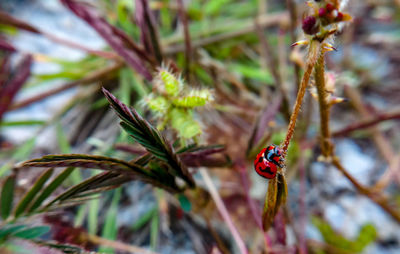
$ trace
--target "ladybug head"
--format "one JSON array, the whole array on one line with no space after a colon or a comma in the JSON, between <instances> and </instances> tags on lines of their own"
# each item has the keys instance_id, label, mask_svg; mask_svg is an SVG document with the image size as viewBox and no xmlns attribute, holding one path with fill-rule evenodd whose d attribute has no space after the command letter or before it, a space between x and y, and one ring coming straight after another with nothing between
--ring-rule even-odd
<instances>
[{"instance_id":1,"label":"ladybug head","mask_svg":"<svg viewBox=\"0 0 400 254\"><path fill-rule=\"evenodd\" d=\"M278 156L280 157L282 154L280 148L276 146L274 149L274 153Z\"/></svg>"}]
</instances>

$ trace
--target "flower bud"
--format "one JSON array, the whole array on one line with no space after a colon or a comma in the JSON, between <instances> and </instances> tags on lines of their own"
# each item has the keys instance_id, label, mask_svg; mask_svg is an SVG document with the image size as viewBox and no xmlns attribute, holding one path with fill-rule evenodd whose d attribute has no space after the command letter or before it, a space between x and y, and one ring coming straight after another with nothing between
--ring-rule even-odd
<instances>
[{"instance_id":1,"label":"flower bud","mask_svg":"<svg viewBox=\"0 0 400 254\"><path fill-rule=\"evenodd\" d=\"M317 33L319 29L316 18L313 16L309 16L305 18L302 23L302 28L305 33L311 35Z\"/></svg>"}]
</instances>

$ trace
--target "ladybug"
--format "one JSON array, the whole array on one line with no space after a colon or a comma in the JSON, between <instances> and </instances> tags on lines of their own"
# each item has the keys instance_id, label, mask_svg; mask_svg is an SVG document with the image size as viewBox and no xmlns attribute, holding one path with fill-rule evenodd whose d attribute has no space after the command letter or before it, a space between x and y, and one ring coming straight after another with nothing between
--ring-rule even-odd
<instances>
[{"instance_id":1,"label":"ladybug","mask_svg":"<svg viewBox=\"0 0 400 254\"><path fill-rule=\"evenodd\" d=\"M277 172L277 165L278 167L282 167L284 166L280 163L283 161L282 154L282 153L279 147L275 145L271 145L261 150L259 154L257 156L254 162L254 166L257 173L261 176L268 179L271 179L275 177Z\"/></svg>"}]
</instances>

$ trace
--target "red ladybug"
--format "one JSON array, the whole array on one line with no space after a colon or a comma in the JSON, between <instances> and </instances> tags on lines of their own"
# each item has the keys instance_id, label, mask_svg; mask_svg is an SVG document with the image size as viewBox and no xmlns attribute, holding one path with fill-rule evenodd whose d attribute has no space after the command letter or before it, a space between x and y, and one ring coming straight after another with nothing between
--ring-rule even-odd
<instances>
[{"instance_id":1,"label":"red ladybug","mask_svg":"<svg viewBox=\"0 0 400 254\"><path fill-rule=\"evenodd\" d=\"M268 179L271 179L275 177L277 172L277 166L282 167L284 166L280 163L283 161L282 154L282 153L279 147L275 145L271 145L267 147L261 150L261 151L257 156L254 162L254 166L257 173L261 176Z\"/></svg>"}]
</instances>

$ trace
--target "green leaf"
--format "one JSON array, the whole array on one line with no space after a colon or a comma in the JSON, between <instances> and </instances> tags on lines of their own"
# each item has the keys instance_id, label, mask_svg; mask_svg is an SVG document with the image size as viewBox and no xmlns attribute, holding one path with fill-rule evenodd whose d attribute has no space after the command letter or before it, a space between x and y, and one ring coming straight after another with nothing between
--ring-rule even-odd
<instances>
[{"instance_id":1,"label":"green leaf","mask_svg":"<svg viewBox=\"0 0 400 254\"><path fill-rule=\"evenodd\" d=\"M50 227L48 226L37 226L39 227L34 227L26 229L21 230L14 234L13 236L20 238L27 239L33 239L45 234L49 232L50 231Z\"/></svg>"},{"instance_id":2,"label":"green leaf","mask_svg":"<svg viewBox=\"0 0 400 254\"><path fill-rule=\"evenodd\" d=\"M14 225L10 224L12 225L7 225L2 228L0 228L0 241L6 237L13 234L26 227L25 225Z\"/></svg>"},{"instance_id":3,"label":"green leaf","mask_svg":"<svg viewBox=\"0 0 400 254\"><path fill-rule=\"evenodd\" d=\"M182 209L186 212L190 212L191 211L191 207L192 207L191 203L188 198L184 195L183 194L179 194L178 197L178 199L180 203Z\"/></svg>"},{"instance_id":4,"label":"green leaf","mask_svg":"<svg viewBox=\"0 0 400 254\"><path fill-rule=\"evenodd\" d=\"M144 225L148 223L153 216L154 216L157 211L157 208L154 207L145 213L137 220L136 220L132 226L132 230L136 231L143 227Z\"/></svg>"},{"instance_id":5,"label":"green leaf","mask_svg":"<svg viewBox=\"0 0 400 254\"><path fill-rule=\"evenodd\" d=\"M12 160L7 163L6 163L0 167L0 177L3 176L4 173L11 169L14 165L16 161L18 161L26 159L31 153L35 145L36 139L36 137L33 137L27 141L22 145L17 148L14 152L12 156Z\"/></svg>"},{"instance_id":6,"label":"green leaf","mask_svg":"<svg viewBox=\"0 0 400 254\"><path fill-rule=\"evenodd\" d=\"M100 192L105 189L109 190L111 188L115 188L119 186L119 185L132 179L128 176L121 175L111 172L104 172L91 177L78 184L73 186L61 194L56 197L46 205L47 209L53 206L61 205L66 202L73 199L78 197L84 193L91 192L90 194L93 195ZM96 190L95 193L91 191Z\"/></svg>"},{"instance_id":7,"label":"green leaf","mask_svg":"<svg viewBox=\"0 0 400 254\"><path fill-rule=\"evenodd\" d=\"M209 2L208 0L204 6L204 10L207 16L208 15L212 15L212 16L217 14L221 11L220 10L224 9L224 6L228 4L232 0L210 0Z\"/></svg>"},{"instance_id":8,"label":"green leaf","mask_svg":"<svg viewBox=\"0 0 400 254\"><path fill-rule=\"evenodd\" d=\"M5 221L11 213L14 193L16 177L13 173L13 175L8 176L2 188L1 195L1 216Z\"/></svg>"},{"instance_id":9,"label":"green leaf","mask_svg":"<svg viewBox=\"0 0 400 254\"><path fill-rule=\"evenodd\" d=\"M97 235L98 226L98 222L99 210L100 203L98 199L94 199L89 202L88 205L89 212L88 213L88 231L90 234Z\"/></svg>"},{"instance_id":10,"label":"green leaf","mask_svg":"<svg viewBox=\"0 0 400 254\"><path fill-rule=\"evenodd\" d=\"M46 170L39 178L31 188L25 195L21 200L16 207L14 214L15 217L18 217L25 212L28 207L28 205L32 202L34 198L38 193L46 182L51 176L54 170L53 168Z\"/></svg>"},{"instance_id":11,"label":"green leaf","mask_svg":"<svg viewBox=\"0 0 400 254\"><path fill-rule=\"evenodd\" d=\"M354 239L348 239L339 233L334 230L329 223L320 218L316 217L312 217L312 222L318 229L321 233L326 243L336 247L337 249L345 251L348 253L360 253L371 243L376 240L377 234L375 227L371 224L366 224L362 226L357 237Z\"/></svg>"},{"instance_id":12,"label":"green leaf","mask_svg":"<svg viewBox=\"0 0 400 254\"><path fill-rule=\"evenodd\" d=\"M62 155L48 155L41 158L26 161L22 165L22 167L79 167L93 169L99 169L130 174L141 173L139 174L147 175L146 171L141 167L135 164L114 158L110 157L98 156L82 154L66 154Z\"/></svg>"},{"instance_id":13,"label":"green leaf","mask_svg":"<svg viewBox=\"0 0 400 254\"><path fill-rule=\"evenodd\" d=\"M228 69L232 72L239 73L244 77L260 81L270 85L272 85L274 82L273 78L270 72L269 72L265 69L263 69L259 66L254 66L247 64L231 64Z\"/></svg>"},{"instance_id":14,"label":"green leaf","mask_svg":"<svg viewBox=\"0 0 400 254\"><path fill-rule=\"evenodd\" d=\"M61 153L66 154L71 153L71 147L68 139L63 129L61 124L57 124L56 129L56 135L58 143ZM73 184L77 184L82 181L82 176L80 171L76 169L71 173L71 181Z\"/></svg>"},{"instance_id":15,"label":"green leaf","mask_svg":"<svg viewBox=\"0 0 400 254\"><path fill-rule=\"evenodd\" d=\"M150 236L150 245L152 250L155 250L157 245L159 230L159 215L158 211L156 211L151 219Z\"/></svg>"},{"instance_id":16,"label":"green leaf","mask_svg":"<svg viewBox=\"0 0 400 254\"><path fill-rule=\"evenodd\" d=\"M0 122L0 126L6 127L23 126L38 125L42 125L46 122L45 121L39 120L23 120L21 121L14 121Z\"/></svg>"},{"instance_id":17,"label":"green leaf","mask_svg":"<svg viewBox=\"0 0 400 254\"><path fill-rule=\"evenodd\" d=\"M117 237L118 228L117 227L117 217L118 205L120 200L122 188L117 188L114 192L110 207L107 212L102 233L102 237L106 239L115 240ZM113 249L109 247L101 247L98 252L110 253L114 253Z\"/></svg>"},{"instance_id":18,"label":"green leaf","mask_svg":"<svg viewBox=\"0 0 400 254\"><path fill-rule=\"evenodd\" d=\"M58 143L61 153L71 153L71 148L68 139L63 130L62 125L58 123L56 126L56 135Z\"/></svg>"},{"instance_id":19,"label":"green leaf","mask_svg":"<svg viewBox=\"0 0 400 254\"><path fill-rule=\"evenodd\" d=\"M157 158L166 162L170 167L172 174L181 178L191 187L195 187L195 183L186 166L183 164L174 151L172 147L156 128L154 127L144 119L134 110L122 103L113 95L105 89L103 87L103 92L118 115L122 119L121 125L131 136Z\"/></svg>"},{"instance_id":20,"label":"green leaf","mask_svg":"<svg viewBox=\"0 0 400 254\"><path fill-rule=\"evenodd\" d=\"M74 167L69 167L64 170L55 178L42 190L40 194L33 203L30 207L28 211L31 212L38 208L46 198L48 198L55 190L55 189L59 187L70 174L74 171Z\"/></svg>"}]
</instances>

